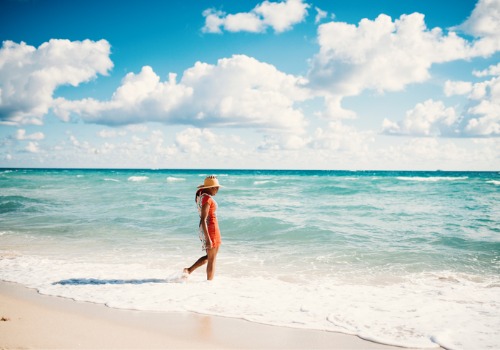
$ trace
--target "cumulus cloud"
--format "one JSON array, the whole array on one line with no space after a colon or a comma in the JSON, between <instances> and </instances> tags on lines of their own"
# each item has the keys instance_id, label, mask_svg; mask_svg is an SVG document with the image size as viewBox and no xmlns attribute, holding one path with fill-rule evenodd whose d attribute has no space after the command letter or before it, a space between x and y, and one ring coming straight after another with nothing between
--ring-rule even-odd
<instances>
[{"instance_id":1,"label":"cumulus cloud","mask_svg":"<svg viewBox=\"0 0 500 350\"><path fill-rule=\"evenodd\" d=\"M467 109L464 119L466 122L464 131L466 135L473 136L500 136L500 79L496 78L491 80L488 95L485 99Z\"/></svg>"},{"instance_id":2,"label":"cumulus cloud","mask_svg":"<svg viewBox=\"0 0 500 350\"><path fill-rule=\"evenodd\" d=\"M18 129L15 135L15 139L18 140L22 141L23 140L33 140L37 141L42 140L46 137L45 136L42 132L38 132L31 134L26 134L26 130L22 129Z\"/></svg>"},{"instance_id":3,"label":"cumulus cloud","mask_svg":"<svg viewBox=\"0 0 500 350\"><path fill-rule=\"evenodd\" d=\"M391 135L434 136L457 137L500 137L500 73L497 69L497 65L493 65L481 72L480 77L488 74L495 75L492 79L476 83L461 81L446 81L444 91L446 96L461 95L466 95L469 102L461 114L457 114L454 108L446 108L441 101L428 100L423 103L419 103L415 108L407 112L404 120L395 123L385 118L383 125L383 133Z\"/></svg>"},{"instance_id":4,"label":"cumulus cloud","mask_svg":"<svg viewBox=\"0 0 500 350\"><path fill-rule=\"evenodd\" d=\"M214 133L207 129L189 128L177 134L175 140L175 144L180 151L187 153L201 153L204 144L214 144L216 137Z\"/></svg>"},{"instance_id":5,"label":"cumulus cloud","mask_svg":"<svg viewBox=\"0 0 500 350\"><path fill-rule=\"evenodd\" d=\"M100 101L93 99L70 101L60 98L55 102L54 113L67 121L71 114L77 114L86 122L114 125L119 125L155 121L170 124L185 124L201 127L213 126L228 127L251 127L267 129L301 130L305 124L303 113L294 106L295 102L304 100L309 97L308 91L302 87L304 83L302 78L280 72L273 66L244 55L236 55L230 58L220 59L215 65L199 62L184 72L182 77L178 83L174 74L170 74L168 81L162 83L151 67L143 67L139 74L130 73L123 79L122 84L108 101Z\"/></svg>"},{"instance_id":6,"label":"cumulus cloud","mask_svg":"<svg viewBox=\"0 0 500 350\"><path fill-rule=\"evenodd\" d=\"M30 153L38 153L40 152L39 145L37 142L31 142L31 140L25 148L25 152L26 151Z\"/></svg>"},{"instance_id":7,"label":"cumulus cloud","mask_svg":"<svg viewBox=\"0 0 500 350\"><path fill-rule=\"evenodd\" d=\"M423 14L417 13L402 16L394 21L387 15L381 14L375 20L363 19L356 25L340 22L332 22L323 24L318 27L318 42L321 50L312 59L308 76L311 87L329 97L325 102L327 106L327 116L340 118L353 115L341 107L341 100L347 96L356 96L367 90L373 90L382 93L388 91L401 91L409 84L426 82L430 77L430 67L435 64L477 57L486 57L500 50L500 21L499 0L480 0L471 16L464 24L447 31L437 28L430 29L426 26ZM467 40L459 36L456 31L460 31L475 36L475 40ZM449 86L450 90L459 86Z\"/></svg>"},{"instance_id":8,"label":"cumulus cloud","mask_svg":"<svg viewBox=\"0 0 500 350\"><path fill-rule=\"evenodd\" d=\"M494 76L500 76L500 63L496 64L498 65L493 65L484 70L480 71L476 71L476 70L473 71L473 75L477 77Z\"/></svg>"},{"instance_id":9,"label":"cumulus cloud","mask_svg":"<svg viewBox=\"0 0 500 350\"><path fill-rule=\"evenodd\" d=\"M94 78L99 74L106 75L113 65L109 58L110 52L110 45L105 39L95 42L90 40L74 41L52 39L36 48L23 42L19 44L11 41L4 41L0 51L0 122L13 125L26 124L32 124L41 125L43 116L47 113L53 102L53 94L57 87L64 85L77 86Z\"/></svg>"},{"instance_id":10,"label":"cumulus cloud","mask_svg":"<svg viewBox=\"0 0 500 350\"><path fill-rule=\"evenodd\" d=\"M488 82L483 82L475 83L463 81L451 81L449 80L445 82L444 88L444 92L447 97L458 95L468 95L468 98L472 100L477 100L481 99L485 97L487 93Z\"/></svg>"},{"instance_id":11,"label":"cumulus cloud","mask_svg":"<svg viewBox=\"0 0 500 350\"><path fill-rule=\"evenodd\" d=\"M458 120L454 108L447 107L440 101L434 101L431 99L422 103L418 103L413 109L406 112L406 116L404 120L399 122L394 122L384 119L383 124L383 133L393 135L431 136L448 135L454 131L449 130Z\"/></svg>"},{"instance_id":12,"label":"cumulus cloud","mask_svg":"<svg viewBox=\"0 0 500 350\"><path fill-rule=\"evenodd\" d=\"M266 0L257 6L249 12L245 12L233 14L229 14L213 9L208 9L203 12L205 19L205 25L201 31L209 33L222 33L222 29L232 32L238 32L243 31L257 33L264 33L270 26L277 34L291 29L294 25L303 21L306 16L309 5L300 0L287 0L280 2L270 2Z\"/></svg>"},{"instance_id":13,"label":"cumulus cloud","mask_svg":"<svg viewBox=\"0 0 500 350\"><path fill-rule=\"evenodd\" d=\"M72 113L80 115L85 121L112 125L120 125L140 122L159 119L179 106L193 92L190 88L176 84L176 74L171 74L167 82L160 82L160 79L149 66L144 66L139 74L128 73L122 81L122 85L115 91L110 101L103 102L90 98L75 101L71 101L61 98L56 99L54 103L54 113L62 119L68 121Z\"/></svg>"},{"instance_id":14,"label":"cumulus cloud","mask_svg":"<svg viewBox=\"0 0 500 350\"><path fill-rule=\"evenodd\" d=\"M414 13L409 15L402 15L399 19L394 21L387 15L380 15L374 20L364 19L360 21L358 26L340 22L332 22L321 25L318 30L318 40L320 47L320 52L314 57L310 74L312 84L333 94L343 96L351 96L360 94L364 89L372 89L380 92L402 90L408 83L423 82L429 78L429 69L432 63L444 62L466 57L467 42L457 36L452 32L446 35L438 28L430 30L426 27L423 14Z\"/></svg>"},{"instance_id":15,"label":"cumulus cloud","mask_svg":"<svg viewBox=\"0 0 500 350\"><path fill-rule=\"evenodd\" d=\"M491 66L480 72L473 72L473 74L479 77L489 76L493 76L490 80L474 83L469 83L471 88L468 94L469 104L464 112L460 125L463 136L496 137L500 136L500 64Z\"/></svg>"},{"instance_id":16,"label":"cumulus cloud","mask_svg":"<svg viewBox=\"0 0 500 350\"><path fill-rule=\"evenodd\" d=\"M476 56L488 56L500 50L500 1L496 0L479 0L476 5L470 17L462 24L452 29L461 30L468 34L472 35L479 39L474 44L471 55Z\"/></svg>"},{"instance_id":17,"label":"cumulus cloud","mask_svg":"<svg viewBox=\"0 0 500 350\"><path fill-rule=\"evenodd\" d=\"M470 93L472 90L472 84L471 82L459 81L449 81L449 80L445 82L444 91L444 92L447 97L455 95L464 95Z\"/></svg>"}]
</instances>

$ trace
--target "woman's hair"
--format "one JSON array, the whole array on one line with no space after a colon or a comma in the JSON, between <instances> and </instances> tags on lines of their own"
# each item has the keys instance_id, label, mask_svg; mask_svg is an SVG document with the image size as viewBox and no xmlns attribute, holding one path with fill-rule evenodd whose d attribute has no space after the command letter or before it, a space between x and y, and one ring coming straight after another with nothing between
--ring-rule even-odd
<instances>
[{"instance_id":1,"label":"woman's hair","mask_svg":"<svg viewBox=\"0 0 500 350\"><path fill-rule=\"evenodd\" d=\"M195 200L196 204L198 202L198 198L203 194L206 193L210 195L210 193L209 191L214 187L211 187L207 188L202 188L197 190L195 196Z\"/></svg>"},{"instance_id":2,"label":"woman's hair","mask_svg":"<svg viewBox=\"0 0 500 350\"><path fill-rule=\"evenodd\" d=\"M196 191L195 198L195 202L198 202L198 197L202 194L203 190L204 189L199 189Z\"/></svg>"},{"instance_id":3,"label":"woman's hair","mask_svg":"<svg viewBox=\"0 0 500 350\"><path fill-rule=\"evenodd\" d=\"M208 190L211 188L201 188L203 189L199 189L196 191L195 198L195 202L197 202L199 197L203 194L206 193L208 193Z\"/></svg>"}]
</instances>

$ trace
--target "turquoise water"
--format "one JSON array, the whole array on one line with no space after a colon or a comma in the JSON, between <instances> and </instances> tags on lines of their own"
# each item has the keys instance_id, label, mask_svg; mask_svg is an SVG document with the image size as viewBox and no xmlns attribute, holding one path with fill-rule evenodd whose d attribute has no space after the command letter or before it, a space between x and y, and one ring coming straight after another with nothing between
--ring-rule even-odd
<instances>
[{"instance_id":1,"label":"turquoise water","mask_svg":"<svg viewBox=\"0 0 500 350\"><path fill-rule=\"evenodd\" d=\"M500 348L496 335L500 325L499 288L500 284L500 172L269 171L235 170L40 170L0 169L0 279L22 283L44 293L103 303L113 307L163 311L196 312L234 317L283 326L330 330L354 334L376 341L403 346L465 348ZM196 272L187 283L177 283L176 275L203 253L197 235L198 216L194 202L194 190L209 174L216 174L224 186L216 197L223 242L219 256L215 283L205 283L203 271Z\"/></svg>"}]
</instances>

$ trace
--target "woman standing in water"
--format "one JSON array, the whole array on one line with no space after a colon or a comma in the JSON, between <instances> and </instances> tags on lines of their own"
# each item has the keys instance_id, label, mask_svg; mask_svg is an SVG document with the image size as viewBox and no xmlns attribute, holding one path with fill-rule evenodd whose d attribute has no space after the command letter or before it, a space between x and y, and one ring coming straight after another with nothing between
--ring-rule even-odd
<instances>
[{"instance_id":1,"label":"woman standing in water","mask_svg":"<svg viewBox=\"0 0 500 350\"><path fill-rule=\"evenodd\" d=\"M183 270L186 277L199 267L207 263L207 280L212 280L215 273L215 262L219 247L221 244L221 237L216 214L217 204L213 198L217 193L220 187L218 180L215 176L209 176L205 178L203 185L198 186L195 198L200 216L199 232L202 243L202 249L206 251L206 255L200 258L190 267Z\"/></svg>"}]
</instances>

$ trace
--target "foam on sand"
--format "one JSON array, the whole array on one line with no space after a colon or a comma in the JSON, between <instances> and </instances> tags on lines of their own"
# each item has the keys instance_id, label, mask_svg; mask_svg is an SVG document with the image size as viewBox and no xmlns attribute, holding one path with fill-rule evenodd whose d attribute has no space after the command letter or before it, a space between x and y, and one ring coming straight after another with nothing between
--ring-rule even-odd
<instances>
[{"instance_id":1,"label":"foam on sand","mask_svg":"<svg viewBox=\"0 0 500 350\"><path fill-rule=\"evenodd\" d=\"M219 275L215 281L207 283L203 272L192 274L186 282L182 275L182 267L176 271L154 268L149 264L129 264L125 260L106 263L100 262L95 258L86 262L70 258L65 261L25 256L0 260L0 277L5 280L17 282L39 290L43 294L59 296L81 301L105 304L111 308L164 312L192 312L200 314L238 318L263 324L296 328L334 331L358 336L364 339L390 345L421 348L436 348L441 347L461 349L495 347L495 335L500 326L498 292L495 278L478 281L476 277L451 273L409 275L400 281L368 284L351 282L333 277L302 278L308 283L282 279L272 275L250 276L235 276ZM218 270L229 270L222 259Z\"/></svg>"},{"instance_id":2,"label":"foam on sand","mask_svg":"<svg viewBox=\"0 0 500 350\"><path fill-rule=\"evenodd\" d=\"M164 313L127 310L117 310L97 304L87 303L77 303L69 299L41 296L33 290L14 284L0 282L0 304L4 306L1 311L7 320L1 327L9 330L2 334L2 346L11 349L31 348L88 349L204 349L303 349L332 349L332 343L335 349L392 350L389 347L365 341L359 338L338 333L301 330L268 326L239 320L195 314ZM13 322L21 318L24 322Z\"/></svg>"}]
</instances>

